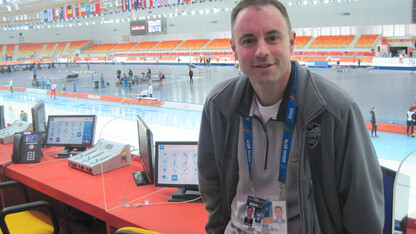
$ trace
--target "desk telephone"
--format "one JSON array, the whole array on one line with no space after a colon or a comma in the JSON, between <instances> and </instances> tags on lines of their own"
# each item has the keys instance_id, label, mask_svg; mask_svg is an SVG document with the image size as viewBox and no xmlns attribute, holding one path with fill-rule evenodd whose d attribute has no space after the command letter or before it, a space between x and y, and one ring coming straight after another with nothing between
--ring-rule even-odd
<instances>
[{"instance_id":1,"label":"desk telephone","mask_svg":"<svg viewBox=\"0 0 416 234\"><path fill-rule=\"evenodd\" d=\"M12 158L12 163L35 163L39 162L42 155L42 132L19 132L14 134L14 140Z\"/></svg>"}]
</instances>

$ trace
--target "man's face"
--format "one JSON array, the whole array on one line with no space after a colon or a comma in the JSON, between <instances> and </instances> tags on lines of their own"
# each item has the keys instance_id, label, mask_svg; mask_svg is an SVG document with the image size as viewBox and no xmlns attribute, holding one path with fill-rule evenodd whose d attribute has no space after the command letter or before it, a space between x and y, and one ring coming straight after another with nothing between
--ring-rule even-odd
<instances>
[{"instance_id":1,"label":"man's face","mask_svg":"<svg viewBox=\"0 0 416 234\"><path fill-rule=\"evenodd\" d=\"M280 207L276 207L275 210L276 218L282 218L282 209Z\"/></svg>"},{"instance_id":2,"label":"man's face","mask_svg":"<svg viewBox=\"0 0 416 234\"><path fill-rule=\"evenodd\" d=\"M265 5L261 9L251 8L242 9L237 16L233 30L233 38L230 40L232 49L235 57L239 62L242 71L250 80L253 86L272 85L278 85L278 81L283 77L289 78L291 68L290 61L290 57L293 52L296 34L292 31L289 35L288 26L285 19L277 8L271 5Z\"/></svg>"},{"instance_id":3,"label":"man's face","mask_svg":"<svg viewBox=\"0 0 416 234\"><path fill-rule=\"evenodd\" d=\"M253 214L253 208L249 207L248 209L247 207L247 217L251 218Z\"/></svg>"}]
</instances>

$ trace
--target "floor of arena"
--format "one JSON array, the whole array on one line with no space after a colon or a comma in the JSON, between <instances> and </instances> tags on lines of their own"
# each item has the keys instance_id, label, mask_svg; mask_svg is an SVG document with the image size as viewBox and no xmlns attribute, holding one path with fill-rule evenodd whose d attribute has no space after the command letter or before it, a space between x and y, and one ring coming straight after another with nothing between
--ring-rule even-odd
<instances>
[{"instance_id":1,"label":"floor of arena","mask_svg":"<svg viewBox=\"0 0 416 234\"><path fill-rule=\"evenodd\" d=\"M218 83L238 75L240 71L232 66L211 66L197 65L194 69L194 83L189 84L188 65L161 65L157 64L135 65L88 65L83 64L74 66L58 65L54 68L37 70L38 79L49 77L58 84L58 91L62 89L63 80L69 74L80 73L77 83L77 92L122 97L132 97L148 86L148 82L144 82L134 85L130 89L116 84L116 72L119 68L122 73L127 73L130 68L135 75L140 75L150 68L155 77L152 83L154 89L153 96L163 101L182 103L190 103L202 105L208 92ZM132 136L137 135L135 122L137 114L142 116L152 129L155 141L160 140L197 140L198 136L201 112L176 109L155 107L58 96L54 99L39 93L31 92L16 92L12 94L5 90L0 90L0 104L13 107L16 116L22 108L30 112L30 107L39 100L45 101L47 114L78 113L95 114L106 119L101 125L100 137L120 138L125 140L134 142L127 132ZM386 123L405 124L407 108L415 101L413 87L416 87L416 76L407 71L352 69L340 72L333 69L310 69L336 83L351 94L360 106L365 120L369 120L369 110L373 105L377 107L376 114L378 123ZM397 171L400 161L415 149L415 138L409 138L405 135L379 132L379 138L373 138L373 142L381 164ZM41 90L41 87L32 87L31 83L34 71L17 71L9 73L0 74L0 86L7 86L10 78L16 87L28 87ZM104 88L94 88L93 81L98 81L101 73L109 85ZM161 87L156 77L159 70L166 75ZM72 91L72 82L67 82L68 91ZM114 129L124 133L119 136L114 134ZM119 125L125 126L120 131Z\"/></svg>"}]
</instances>

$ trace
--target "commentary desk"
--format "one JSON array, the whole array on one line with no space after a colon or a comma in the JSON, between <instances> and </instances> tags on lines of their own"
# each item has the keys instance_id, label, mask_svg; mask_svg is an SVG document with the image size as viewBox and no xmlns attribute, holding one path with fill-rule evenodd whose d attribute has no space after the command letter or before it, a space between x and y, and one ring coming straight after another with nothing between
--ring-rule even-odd
<instances>
[{"instance_id":1,"label":"commentary desk","mask_svg":"<svg viewBox=\"0 0 416 234\"><path fill-rule=\"evenodd\" d=\"M94 176L69 167L67 159L57 159L53 157L64 148L59 147L43 148L44 156L40 163L20 164L12 164L7 167L5 173L7 177L21 182L27 186L106 222L107 228L107 233L111 233L118 228L128 226L135 226L163 233L205 233L204 226L207 220L207 213L202 203L170 204L156 204L161 203L166 203L176 189L156 187L152 185L136 186L131 172L141 171L140 162L136 159L132 161L132 165ZM0 161L3 165L10 160L12 152L12 144L0 145ZM136 207L132 205L137 204L151 204Z\"/></svg>"}]
</instances>

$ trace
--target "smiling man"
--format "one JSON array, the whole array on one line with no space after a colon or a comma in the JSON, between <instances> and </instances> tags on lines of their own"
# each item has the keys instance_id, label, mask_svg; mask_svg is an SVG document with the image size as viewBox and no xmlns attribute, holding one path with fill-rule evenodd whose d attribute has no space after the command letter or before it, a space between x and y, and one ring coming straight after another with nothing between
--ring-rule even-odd
<instances>
[{"instance_id":1,"label":"smiling man","mask_svg":"<svg viewBox=\"0 0 416 234\"><path fill-rule=\"evenodd\" d=\"M286 217L287 233L382 233L384 218L384 205L381 170L366 126L358 107L349 94L324 78L303 68L299 63L289 60L294 48L296 34L292 30L285 6L275 0L242 0L234 7L231 18L232 32L231 47L244 75L223 82L214 88L207 97L202 116L198 148L199 188L209 215L205 230L209 233L234 233L271 232L265 217L261 227L248 227L244 225L245 210L250 206L256 207L256 211L266 217L274 202L281 204Z\"/></svg>"}]
</instances>

